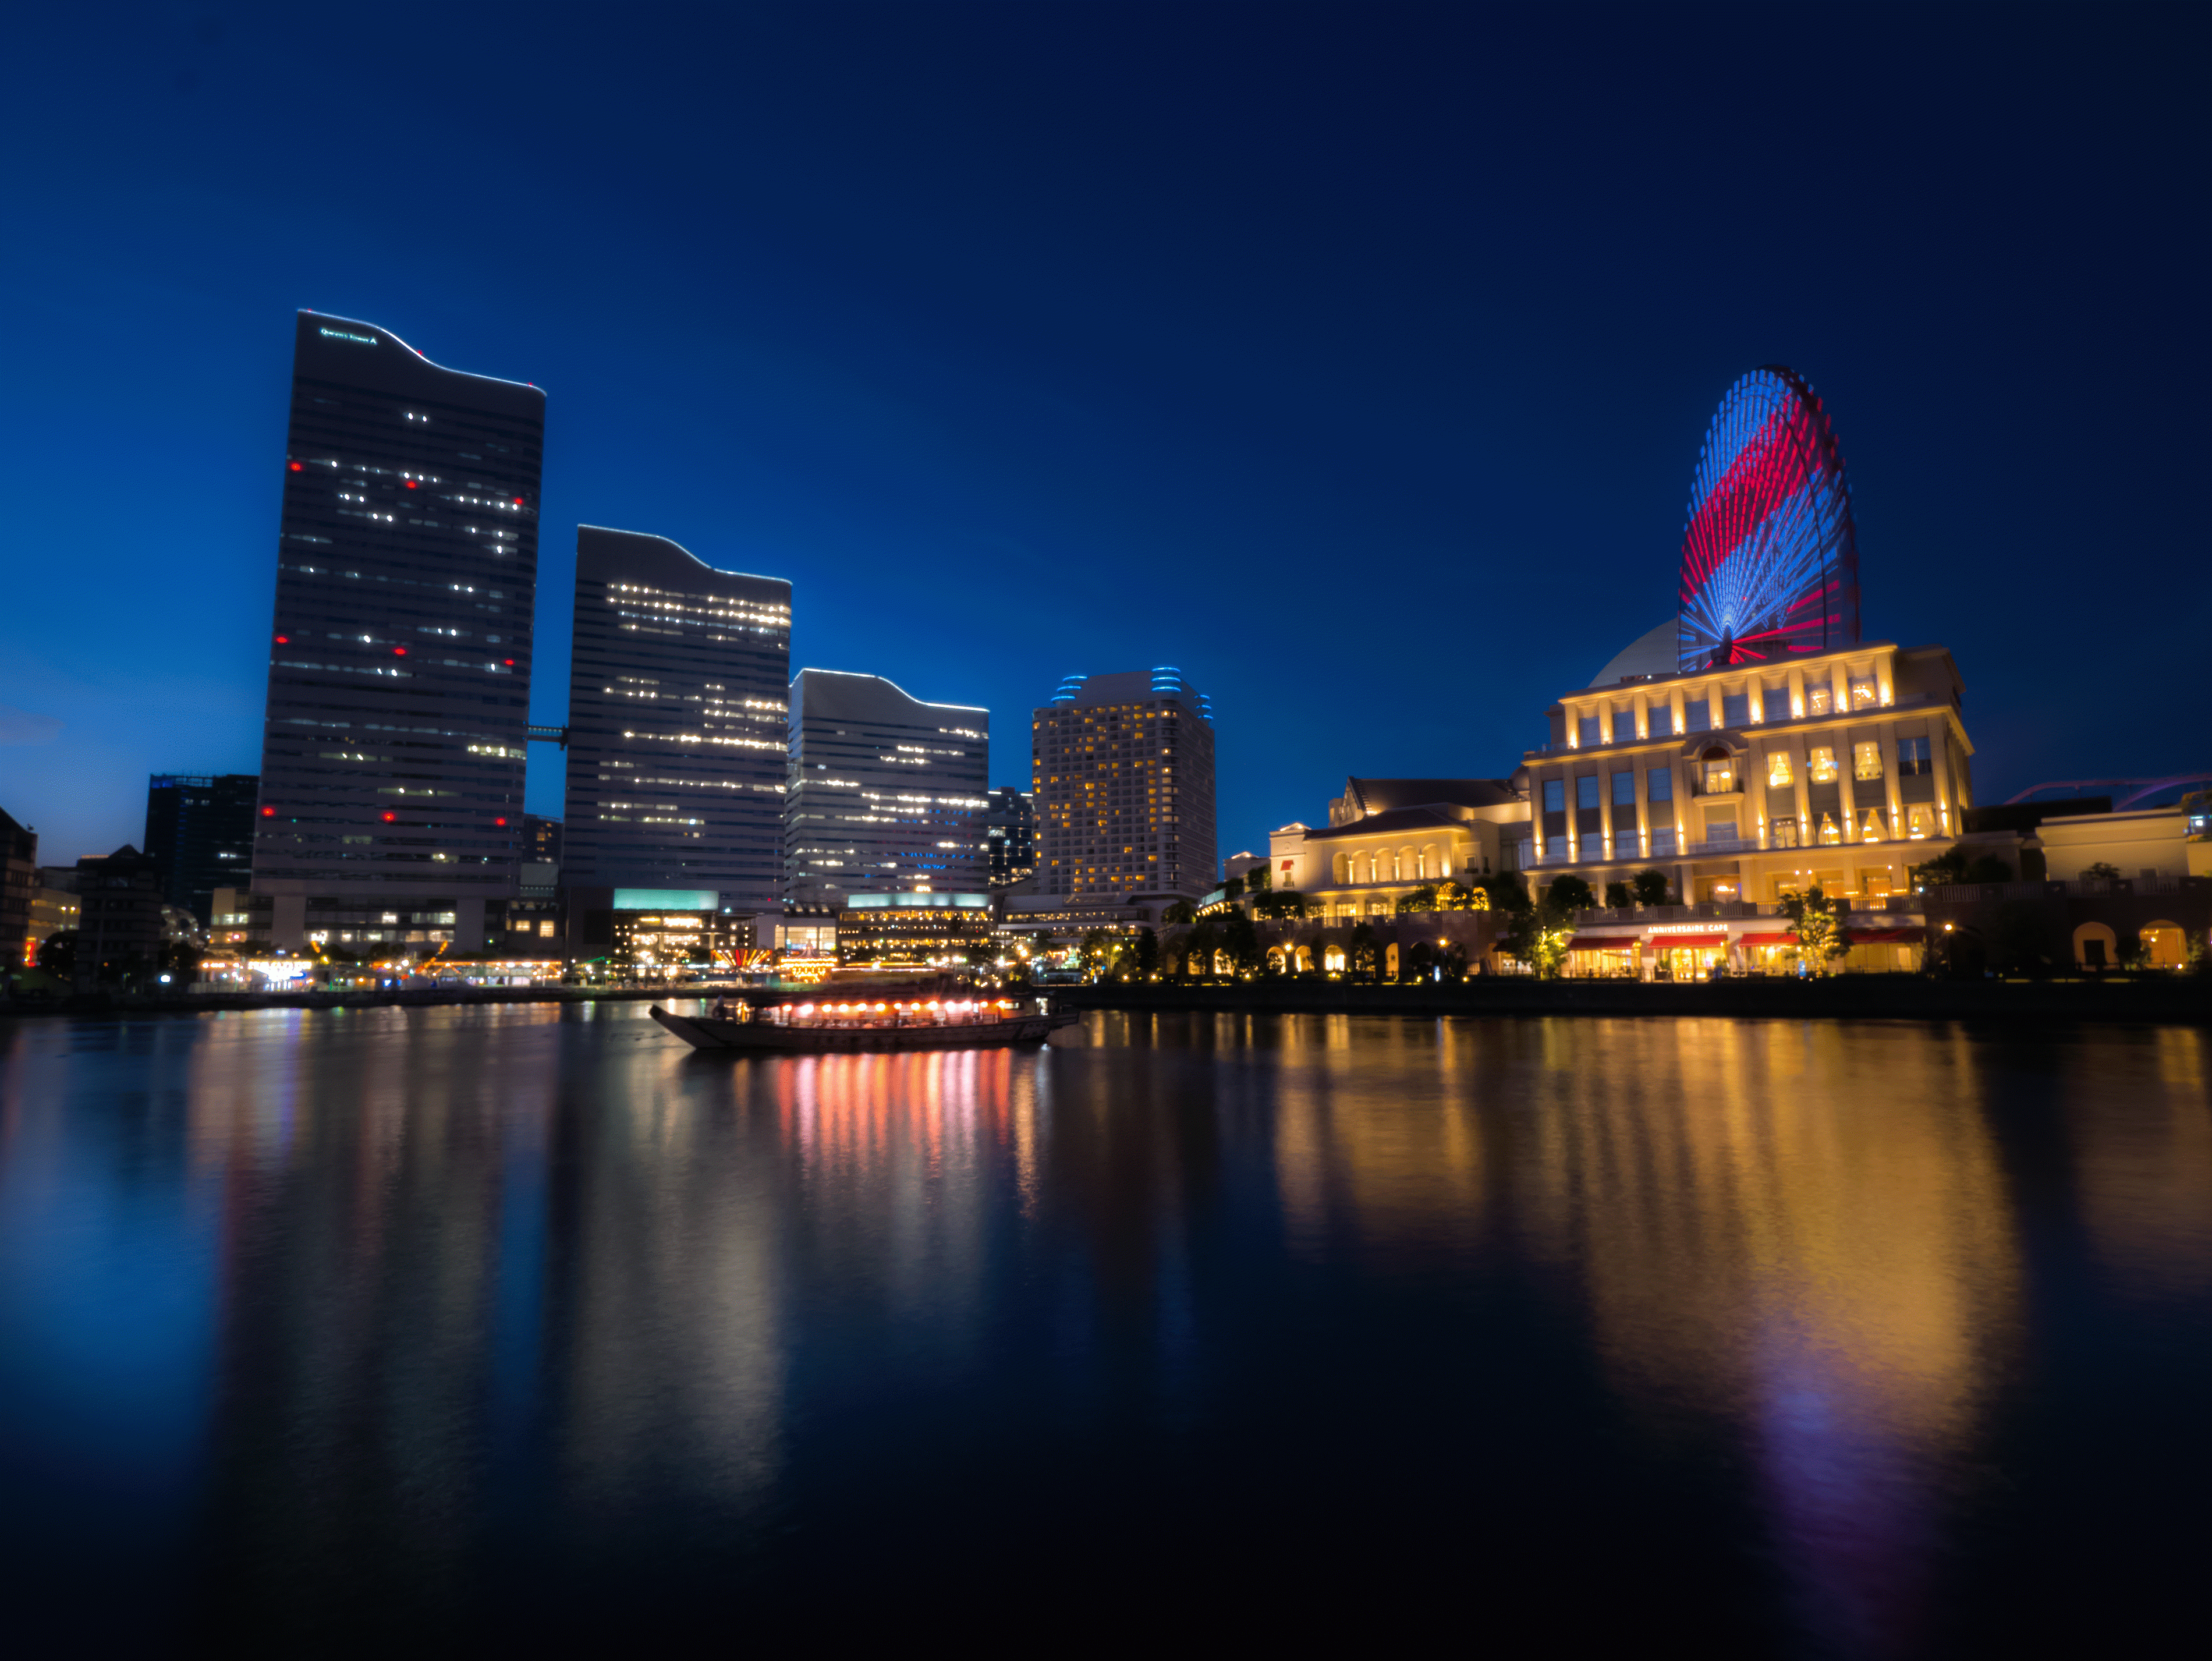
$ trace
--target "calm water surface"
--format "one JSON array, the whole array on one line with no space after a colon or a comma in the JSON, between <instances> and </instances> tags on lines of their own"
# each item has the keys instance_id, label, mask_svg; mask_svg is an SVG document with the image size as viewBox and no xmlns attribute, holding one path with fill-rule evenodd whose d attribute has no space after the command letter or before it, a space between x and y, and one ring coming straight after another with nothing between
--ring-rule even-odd
<instances>
[{"instance_id":1,"label":"calm water surface","mask_svg":"<svg viewBox=\"0 0 2212 1661\"><path fill-rule=\"evenodd\" d=\"M377 1650L458 1636L853 1629L1056 1644L1105 1629L1352 1632L1392 1645L1440 1616L1483 1640L1694 1642L1708 1653L1905 1657L2129 1641L2196 1607L2212 1490L2212 1047L2198 1031L1717 1022L1093 1015L1074 1044L1036 1052L726 1061L692 1056L629 1006L248 1014L0 1026L0 1519L11 1623L58 1622L82 1641Z\"/></svg>"}]
</instances>

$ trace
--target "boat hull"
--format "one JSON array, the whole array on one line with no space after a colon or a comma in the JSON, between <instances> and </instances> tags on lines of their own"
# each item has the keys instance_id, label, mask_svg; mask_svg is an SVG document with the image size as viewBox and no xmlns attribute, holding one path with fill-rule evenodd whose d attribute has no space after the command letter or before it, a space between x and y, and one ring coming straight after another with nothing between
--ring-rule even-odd
<instances>
[{"instance_id":1,"label":"boat hull","mask_svg":"<svg viewBox=\"0 0 2212 1661\"><path fill-rule=\"evenodd\" d=\"M779 1025L773 1023L678 1016L655 1005L650 1016L663 1027L696 1050L759 1054L797 1054L1009 1047L1044 1043L1053 1031L1073 1025L1081 1018L1076 1013L1063 1011L981 1023L892 1026Z\"/></svg>"}]
</instances>

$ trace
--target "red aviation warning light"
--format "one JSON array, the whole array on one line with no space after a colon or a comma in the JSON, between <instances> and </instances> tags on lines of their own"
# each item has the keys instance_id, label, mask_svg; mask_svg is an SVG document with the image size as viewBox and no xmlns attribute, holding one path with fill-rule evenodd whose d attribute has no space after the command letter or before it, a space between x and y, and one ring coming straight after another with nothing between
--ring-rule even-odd
<instances>
[{"instance_id":1,"label":"red aviation warning light","mask_svg":"<svg viewBox=\"0 0 2212 1661\"><path fill-rule=\"evenodd\" d=\"M289 462L289 470L292 472L299 472L303 471L303 464L296 460Z\"/></svg>"},{"instance_id":2,"label":"red aviation warning light","mask_svg":"<svg viewBox=\"0 0 2212 1661\"><path fill-rule=\"evenodd\" d=\"M508 820L504 817L497 817L495 821L495 826L503 827L507 826Z\"/></svg>"},{"instance_id":3,"label":"red aviation warning light","mask_svg":"<svg viewBox=\"0 0 2212 1661\"><path fill-rule=\"evenodd\" d=\"M407 654L407 648L401 647L394 647L394 654L403 656Z\"/></svg>"},{"instance_id":4,"label":"red aviation warning light","mask_svg":"<svg viewBox=\"0 0 2212 1661\"><path fill-rule=\"evenodd\" d=\"M276 636L274 642L278 644L289 644L289 636Z\"/></svg>"},{"instance_id":5,"label":"red aviation warning light","mask_svg":"<svg viewBox=\"0 0 2212 1661\"><path fill-rule=\"evenodd\" d=\"M396 823L397 812L387 811L381 815L382 822L388 824Z\"/></svg>"},{"instance_id":6,"label":"red aviation warning light","mask_svg":"<svg viewBox=\"0 0 2212 1661\"><path fill-rule=\"evenodd\" d=\"M262 817L266 818L274 818L276 810L271 806L264 806L260 809Z\"/></svg>"}]
</instances>

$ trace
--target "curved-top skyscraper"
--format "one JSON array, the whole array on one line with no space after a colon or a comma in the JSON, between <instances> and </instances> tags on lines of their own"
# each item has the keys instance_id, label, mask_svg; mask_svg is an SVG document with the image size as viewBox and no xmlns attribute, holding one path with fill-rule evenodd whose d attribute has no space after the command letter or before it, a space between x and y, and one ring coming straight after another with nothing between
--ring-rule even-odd
<instances>
[{"instance_id":1,"label":"curved-top skyscraper","mask_svg":"<svg viewBox=\"0 0 2212 1661\"><path fill-rule=\"evenodd\" d=\"M294 949L310 940L370 956L404 946L479 949L486 943L486 904L514 895L522 813L544 394L533 386L442 368L377 326L303 311L297 317L252 888L276 944Z\"/></svg>"},{"instance_id":2,"label":"curved-top skyscraper","mask_svg":"<svg viewBox=\"0 0 2212 1661\"><path fill-rule=\"evenodd\" d=\"M1820 400L1802 377L1787 367L1770 365L1745 374L1727 391L1709 429L1694 474L1680 563L1678 648L1680 671L1836 649L1860 640L1857 559L1849 490L1840 449Z\"/></svg>"}]
</instances>

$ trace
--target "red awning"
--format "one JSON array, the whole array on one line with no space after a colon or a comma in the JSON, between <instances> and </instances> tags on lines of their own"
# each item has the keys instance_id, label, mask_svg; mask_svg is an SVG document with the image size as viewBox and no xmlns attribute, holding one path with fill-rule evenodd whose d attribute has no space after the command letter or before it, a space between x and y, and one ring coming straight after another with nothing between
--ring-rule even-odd
<instances>
[{"instance_id":1,"label":"red awning","mask_svg":"<svg viewBox=\"0 0 2212 1661\"><path fill-rule=\"evenodd\" d=\"M1566 950L1572 951L1606 950L1621 952L1633 951L1638 942L1635 935L1612 935L1579 933L1570 940Z\"/></svg>"},{"instance_id":2,"label":"red awning","mask_svg":"<svg viewBox=\"0 0 2212 1661\"><path fill-rule=\"evenodd\" d=\"M1662 951L1685 948L1700 949L1728 946L1730 937L1723 931L1707 934L1654 935L1646 943L1651 949Z\"/></svg>"},{"instance_id":3,"label":"red awning","mask_svg":"<svg viewBox=\"0 0 2212 1661\"><path fill-rule=\"evenodd\" d=\"M1794 944L1795 936L1788 933L1770 933L1747 934L1740 937L1739 943L1746 946L1768 946Z\"/></svg>"},{"instance_id":4,"label":"red awning","mask_svg":"<svg viewBox=\"0 0 2212 1661\"><path fill-rule=\"evenodd\" d=\"M1899 928L1851 929L1846 931L1846 939L1851 946L1878 944L1919 944L1924 941L1926 932L1925 928L1911 927Z\"/></svg>"}]
</instances>

